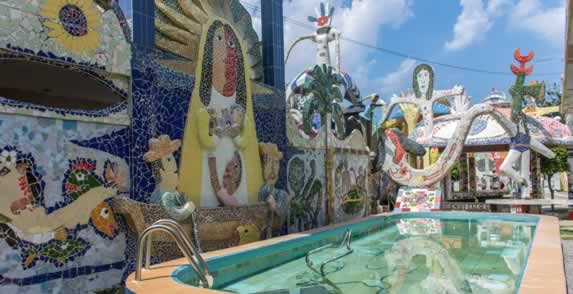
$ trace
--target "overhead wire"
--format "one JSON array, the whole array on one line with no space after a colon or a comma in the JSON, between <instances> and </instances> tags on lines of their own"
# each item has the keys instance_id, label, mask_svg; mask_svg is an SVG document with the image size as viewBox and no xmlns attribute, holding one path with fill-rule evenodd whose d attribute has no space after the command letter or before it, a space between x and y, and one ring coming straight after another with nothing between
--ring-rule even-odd
<instances>
[{"instance_id":1,"label":"overhead wire","mask_svg":"<svg viewBox=\"0 0 573 294\"><path fill-rule=\"evenodd\" d=\"M405 59L409 59L421 62L444 67L454 69L465 71L488 74L495 75L513 76L513 73L506 71L497 71L484 69L461 65L452 64L438 61L413 55L371 44L350 38L342 36L341 40L360 46ZM283 15L284 22L285 21L313 32L317 30L313 26L290 17ZM260 7L257 5L243 0L239 0L242 4L256 11L260 11ZM557 60L563 60L562 58L550 57L548 58L538 59L535 63L545 63ZM561 72L557 72L553 73L535 73L535 76L552 76L561 75Z\"/></svg>"}]
</instances>

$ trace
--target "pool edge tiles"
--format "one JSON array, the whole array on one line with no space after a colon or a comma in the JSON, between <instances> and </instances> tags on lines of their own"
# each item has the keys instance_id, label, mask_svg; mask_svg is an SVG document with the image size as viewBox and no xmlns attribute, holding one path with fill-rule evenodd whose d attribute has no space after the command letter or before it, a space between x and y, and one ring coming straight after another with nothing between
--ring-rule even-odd
<instances>
[{"instance_id":1,"label":"pool edge tiles","mask_svg":"<svg viewBox=\"0 0 573 294\"><path fill-rule=\"evenodd\" d=\"M337 231L337 229L341 231L347 226L364 223L368 224L381 219L391 220L397 218L422 218L426 217L445 219L494 219L532 223L537 223L536 227L545 224L549 227L553 227L551 233L555 235L551 238L559 240L558 221L551 217L545 216L500 214L484 213L433 212L431 213L415 213L383 214L339 224L337 224L306 232L281 237L227 249L202 254L209 263L216 260L223 260L254 249L267 247L290 240L308 237L328 230ZM196 288L177 282L173 278L177 271L181 270L180 266L185 264L183 258L161 264L143 273L144 280L139 282L133 281L133 273L129 278L126 285L133 293L143 294L150 293L181 293L181 291L192 291L192 293L216 293L210 290ZM536 271L531 269L531 257L536 255L536 245L544 235L538 235L536 230L529 251L529 257L525 266L526 270L521 282L520 293L525 289L534 286L543 287L544 282L539 280L528 280L530 275ZM565 282L562 258L560 248L560 242L557 240L557 254L553 254L554 263L560 264L562 274L557 276L556 286L565 289ZM535 291L522 293L540 293ZM549 272L554 271L550 267Z\"/></svg>"},{"instance_id":2,"label":"pool edge tiles","mask_svg":"<svg viewBox=\"0 0 573 294\"><path fill-rule=\"evenodd\" d=\"M535 235L529 255L519 290L519 294L531 294L544 293L567 294L566 282L564 265L559 228L559 220L555 217L543 216L536 229Z\"/></svg>"}]
</instances>

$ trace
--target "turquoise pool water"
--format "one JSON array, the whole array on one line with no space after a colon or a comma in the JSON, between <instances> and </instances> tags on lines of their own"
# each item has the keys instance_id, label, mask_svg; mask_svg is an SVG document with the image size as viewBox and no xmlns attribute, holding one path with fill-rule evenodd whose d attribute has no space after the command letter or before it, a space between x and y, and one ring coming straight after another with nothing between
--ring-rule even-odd
<instances>
[{"instance_id":1,"label":"turquoise pool water","mask_svg":"<svg viewBox=\"0 0 573 294\"><path fill-rule=\"evenodd\" d=\"M538 218L531 216L498 214L447 213L410 213L377 218L310 235L302 238L208 260L211 271L216 272L214 288L237 293L440 293L516 293L523 274ZM309 257L313 264L310 269L304 259L308 251L339 240L347 229L352 230L351 254L326 264L322 275L318 264L347 251L345 246L326 249ZM173 277L181 283L196 284L195 277L187 267L180 267Z\"/></svg>"}]
</instances>

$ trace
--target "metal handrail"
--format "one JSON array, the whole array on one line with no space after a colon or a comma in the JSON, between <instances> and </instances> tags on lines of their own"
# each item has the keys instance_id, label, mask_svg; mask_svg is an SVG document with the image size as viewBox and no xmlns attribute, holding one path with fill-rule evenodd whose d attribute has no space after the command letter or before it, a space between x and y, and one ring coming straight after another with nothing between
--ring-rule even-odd
<instances>
[{"instance_id":1,"label":"metal handrail","mask_svg":"<svg viewBox=\"0 0 573 294\"><path fill-rule=\"evenodd\" d=\"M340 243L339 244L331 243L321 247L312 250L307 253L305 257L305 261L308 267L312 270L318 273L314 267L312 262L310 259L310 255L317 253L329 248L345 246L348 249L345 253L338 255L320 263L320 273L322 277L325 277L324 268L327 264L333 261L337 260L350 254L354 251L353 250L350 245L351 241L351 236L352 230L347 229Z\"/></svg>"},{"instance_id":2,"label":"metal handrail","mask_svg":"<svg viewBox=\"0 0 573 294\"><path fill-rule=\"evenodd\" d=\"M209 272L208 267L205 261L200 254L200 250L195 246L190 237L187 233L179 223L172 219L160 219L151 225L162 224L169 225L176 229L181 236L186 245L192 252L196 262L198 261L202 267L205 275L209 277L211 276ZM145 268L148 269L149 267L149 262L151 247L151 241L147 241L146 261Z\"/></svg>"},{"instance_id":3,"label":"metal handrail","mask_svg":"<svg viewBox=\"0 0 573 294\"><path fill-rule=\"evenodd\" d=\"M195 261L192 247L185 246L187 242L183 240L182 234L180 234L178 229L174 229L173 226L159 223L152 225L145 229L139 237L137 245L138 246L136 264L135 281L141 281L142 261L144 250L143 242L148 241L147 247L149 248L150 238L147 238L155 231L163 231L169 234L176 242L179 248L183 253L200 279L200 284L202 287L211 288L213 280L211 276L204 275Z\"/></svg>"}]
</instances>

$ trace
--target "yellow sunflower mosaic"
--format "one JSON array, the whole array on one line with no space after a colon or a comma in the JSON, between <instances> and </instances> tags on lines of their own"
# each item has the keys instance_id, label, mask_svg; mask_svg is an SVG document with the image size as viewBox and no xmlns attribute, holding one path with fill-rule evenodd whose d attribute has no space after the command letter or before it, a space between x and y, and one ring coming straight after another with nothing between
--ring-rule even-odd
<instances>
[{"instance_id":1,"label":"yellow sunflower mosaic","mask_svg":"<svg viewBox=\"0 0 573 294\"><path fill-rule=\"evenodd\" d=\"M46 19L42 24L51 30L48 34L49 37L53 38L63 45L68 50L75 53L91 53L100 45L101 39L98 29L101 25L101 12L95 4L93 0L46 0L41 9L41 15Z\"/></svg>"}]
</instances>

